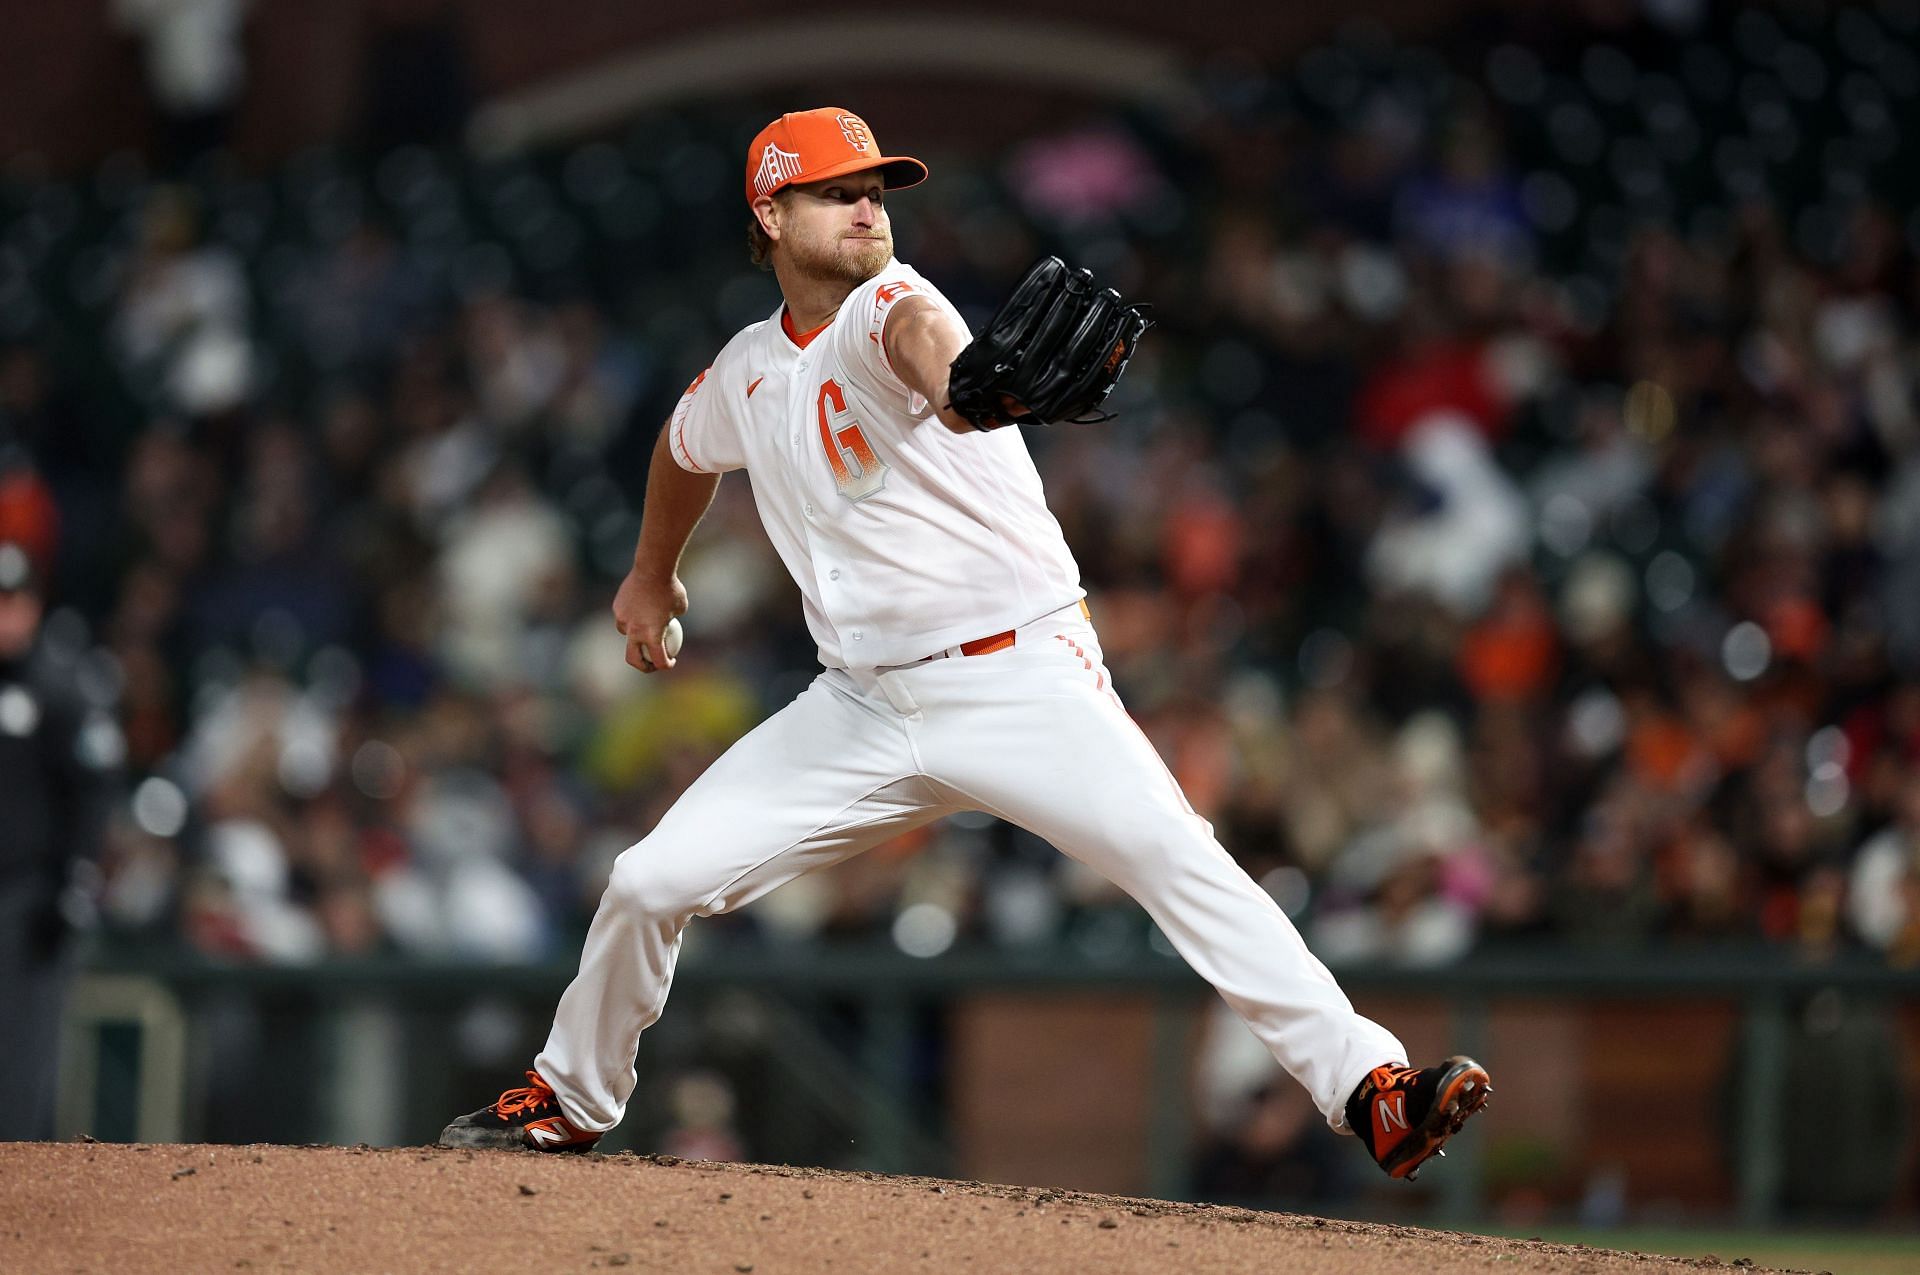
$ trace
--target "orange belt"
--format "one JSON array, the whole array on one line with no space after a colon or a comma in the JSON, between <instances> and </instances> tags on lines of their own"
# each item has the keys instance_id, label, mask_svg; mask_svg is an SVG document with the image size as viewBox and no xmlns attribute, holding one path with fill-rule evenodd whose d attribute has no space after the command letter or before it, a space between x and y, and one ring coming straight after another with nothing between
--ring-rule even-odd
<instances>
[{"instance_id":1,"label":"orange belt","mask_svg":"<svg viewBox=\"0 0 1920 1275\"><path fill-rule=\"evenodd\" d=\"M973 656L993 653L1014 646L1016 641L1016 634L1014 630L1007 630L995 635L964 643L959 648L962 656Z\"/></svg>"},{"instance_id":2,"label":"orange belt","mask_svg":"<svg viewBox=\"0 0 1920 1275\"><path fill-rule=\"evenodd\" d=\"M994 653L1015 646L1017 631L1010 629L997 634L963 643L957 648L960 656L969 657ZM929 660L946 658L954 652L952 647L925 658ZM1085 601L1081 600L1078 604L1081 615L1090 621L1090 612Z\"/></svg>"},{"instance_id":3,"label":"orange belt","mask_svg":"<svg viewBox=\"0 0 1920 1275\"><path fill-rule=\"evenodd\" d=\"M973 656L993 653L1015 645L1016 635L1015 630L1008 630L997 634L963 643L957 648L960 656ZM948 648L925 658L929 660L946 658L953 654L955 648Z\"/></svg>"}]
</instances>

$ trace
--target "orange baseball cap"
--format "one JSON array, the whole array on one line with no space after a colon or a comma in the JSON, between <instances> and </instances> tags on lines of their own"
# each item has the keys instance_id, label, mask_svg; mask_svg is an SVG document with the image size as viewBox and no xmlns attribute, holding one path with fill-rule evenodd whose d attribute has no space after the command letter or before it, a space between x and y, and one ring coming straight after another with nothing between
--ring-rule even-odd
<instances>
[{"instance_id":1,"label":"orange baseball cap","mask_svg":"<svg viewBox=\"0 0 1920 1275\"><path fill-rule=\"evenodd\" d=\"M911 187L927 179L927 166L916 158L883 155L867 124L859 116L839 107L826 107L784 114L762 129L751 144L747 158L745 192L750 205L759 197L770 196L790 184L815 181L876 168L882 169L883 187L889 190Z\"/></svg>"}]
</instances>

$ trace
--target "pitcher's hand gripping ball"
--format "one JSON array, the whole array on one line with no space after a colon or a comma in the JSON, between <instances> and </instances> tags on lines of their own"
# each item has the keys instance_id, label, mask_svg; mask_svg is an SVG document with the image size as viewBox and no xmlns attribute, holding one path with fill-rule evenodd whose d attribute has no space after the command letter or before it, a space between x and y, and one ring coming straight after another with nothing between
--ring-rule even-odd
<instances>
[{"instance_id":1,"label":"pitcher's hand gripping ball","mask_svg":"<svg viewBox=\"0 0 1920 1275\"><path fill-rule=\"evenodd\" d=\"M661 644L668 658L676 660L683 643L683 629L678 617L669 620L663 631ZM653 668L651 661L647 661L649 668Z\"/></svg>"},{"instance_id":2,"label":"pitcher's hand gripping ball","mask_svg":"<svg viewBox=\"0 0 1920 1275\"><path fill-rule=\"evenodd\" d=\"M956 357L950 367L949 396L951 409L982 430L1013 424L1096 423L1112 418L1100 409L1128 364L1139 339L1151 325L1141 305L1127 304L1114 289L1099 287L1088 270L1071 268L1051 255L1035 263L979 335Z\"/></svg>"}]
</instances>

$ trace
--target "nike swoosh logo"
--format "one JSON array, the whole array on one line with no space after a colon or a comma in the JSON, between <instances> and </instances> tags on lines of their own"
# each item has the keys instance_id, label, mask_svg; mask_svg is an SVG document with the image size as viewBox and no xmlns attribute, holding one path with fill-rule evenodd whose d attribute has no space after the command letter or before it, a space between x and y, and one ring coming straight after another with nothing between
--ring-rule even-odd
<instances>
[{"instance_id":1,"label":"nike swoosh logo","mask_svg":"<svg viewBox=\"0 0 1920 1275\"><path fill-rule=\"evenodd\" d=\"M749 399L764 379L764 375L754 380L748 387L746 392Z\"/></svg>"}]
</instances>

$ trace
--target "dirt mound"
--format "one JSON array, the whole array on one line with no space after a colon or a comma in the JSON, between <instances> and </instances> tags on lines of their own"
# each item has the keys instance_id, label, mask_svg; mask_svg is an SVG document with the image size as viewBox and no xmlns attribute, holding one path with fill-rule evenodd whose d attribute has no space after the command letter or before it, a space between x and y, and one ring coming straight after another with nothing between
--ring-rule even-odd
<instances>
[{"instance_id":1,"label":"dirt mound","mask_svg":"<svg viewBox=\"0 0 1920 1275\"><path fill-rule=\"evenodd\" d=\"M1677 1271L1711 1264L1569 1246L1042 1189L784 1167L699 1163L624 1154L582 1157L401 1148L0 1143L0 1186L10 1214L0 1226L0 1270L12 1272L361 1271L585 1271L603 1268L700 1273L964 1271L1239 1272L1485 1271Z\"/></svg>"}]
</instances>

